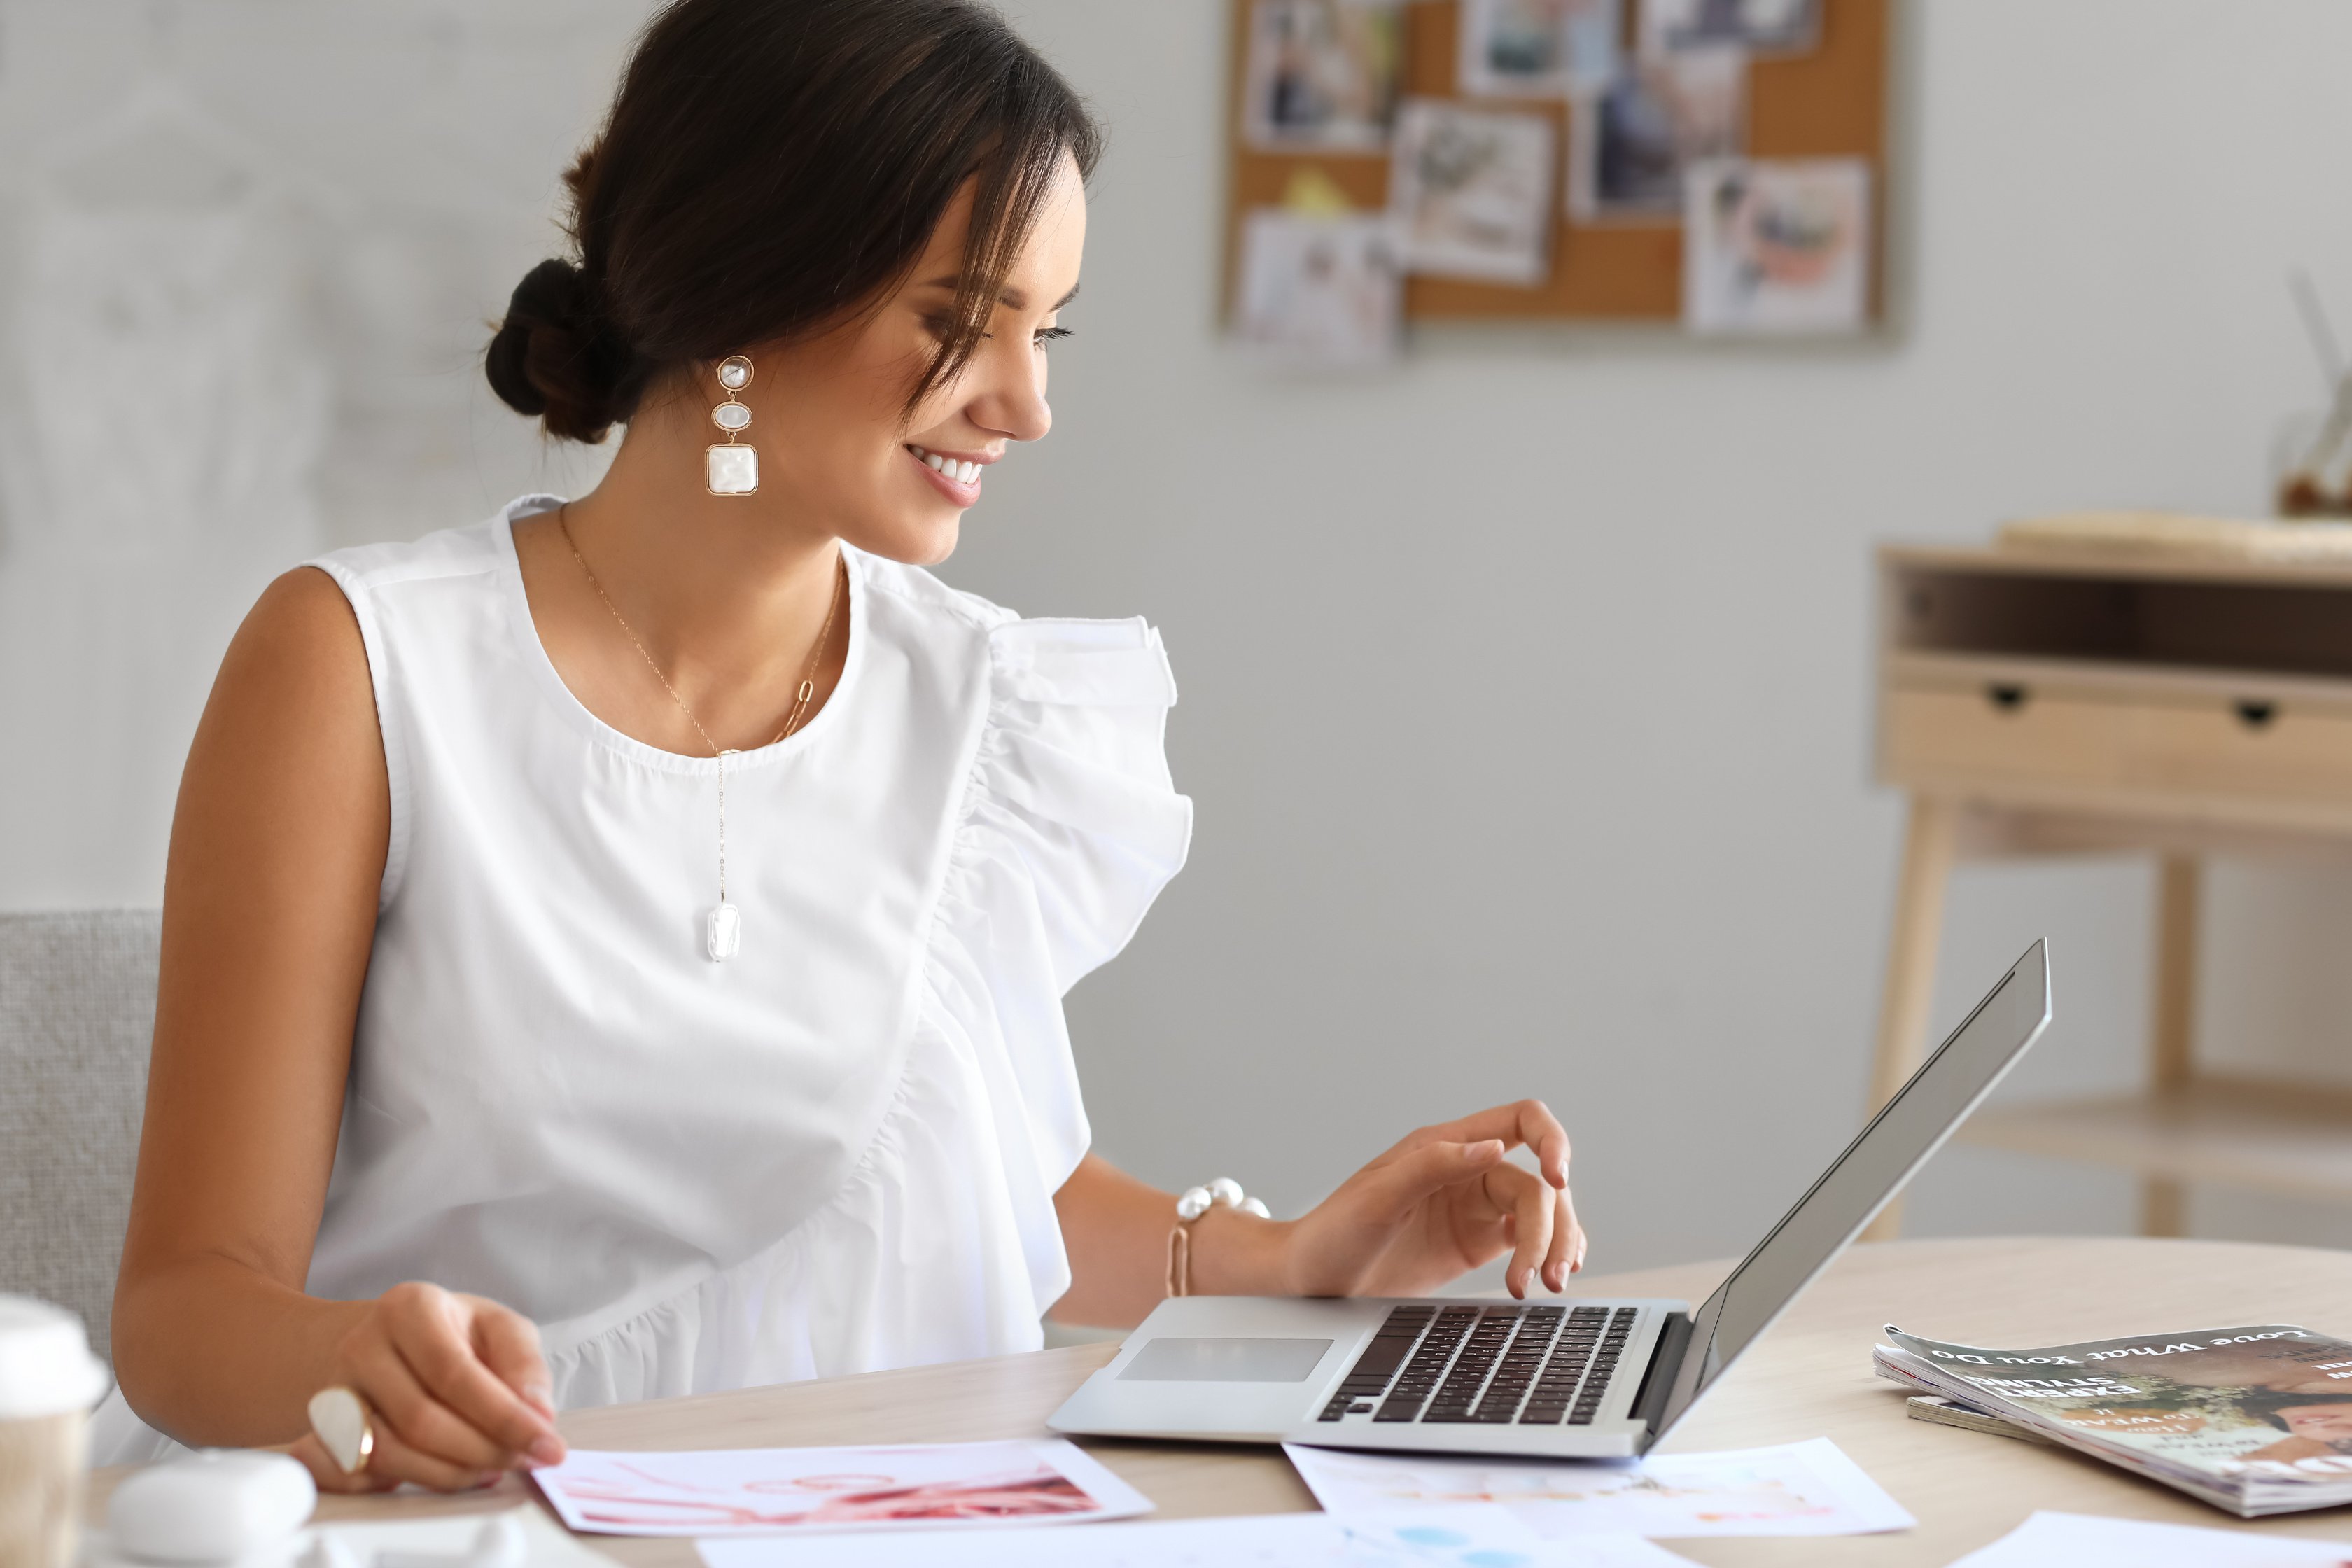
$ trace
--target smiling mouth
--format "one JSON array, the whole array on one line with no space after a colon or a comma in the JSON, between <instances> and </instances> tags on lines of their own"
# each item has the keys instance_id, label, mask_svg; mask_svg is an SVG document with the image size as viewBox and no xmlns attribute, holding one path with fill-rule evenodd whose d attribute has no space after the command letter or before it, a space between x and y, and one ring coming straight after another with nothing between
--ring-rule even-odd
<instances>
[{"instance_id":1,"label":"smiling mouth","mask_svg":"<svg viewBox=\"0 0 2352 1568\"><path fill-rule=\"evenodd\" d=\"M960 485L969 487L977 483L984 467L982 463L944 458L919 446L909 445L907 448L920 461L945 478Z\"/></svg>"}]
</instances>

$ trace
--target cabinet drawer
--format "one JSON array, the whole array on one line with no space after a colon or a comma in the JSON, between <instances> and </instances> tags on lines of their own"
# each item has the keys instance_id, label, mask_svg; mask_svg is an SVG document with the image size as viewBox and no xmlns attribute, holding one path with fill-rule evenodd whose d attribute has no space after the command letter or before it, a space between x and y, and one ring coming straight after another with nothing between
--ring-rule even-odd
<instances>
[{"instance_id":1,"label":"cabinet drawer","mask_svg":"<svg viewBox=\"0 0 2352 1568\"><path fill-rule=\"evenodd\" d=\"M2125 781L2133 704L2026 694L2012 706L2002 706L1981 688L1895 689L1886 694L1882 739L1883 765L1890 779L1906 784L2006 781L2116 788Z\"/></svg>"},{"instance_id":2,"label":"cabinet drawer","mask_svg":"<svg viewBox=\"0 0 2352 1568\"><path fill-rule=\"evenodd\" d=\"M2274 706L2266 721L2251 724L2228 704L2204 708L2150 705L2132 729L2130 782L2151 790L2208 796L2249 794L2279 799L2352 805L2352 718Z\"/></svg>"},{"instance_id":3,"label":"cabinet drawer","mask_svg":"<svg viewBox=\"0 0 2352 1568\"><path fill-rule=\"evenodd\" d=\"M2011 687L1896 687L1886 693L1882 738L1882 763L1889 779L1910 785L1998 786L2003 784L2134 792L2175 798L2266 800L2352 806L2352 715L2280 703L2244 705L2217 698L2169 698Z\"/></svg>"}]
</instances>

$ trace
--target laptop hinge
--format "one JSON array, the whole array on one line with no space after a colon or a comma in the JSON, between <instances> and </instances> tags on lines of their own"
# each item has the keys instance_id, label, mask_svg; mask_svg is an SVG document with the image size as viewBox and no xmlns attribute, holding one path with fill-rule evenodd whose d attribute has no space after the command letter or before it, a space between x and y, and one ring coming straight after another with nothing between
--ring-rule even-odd
<instances>
[{"instance_id":1,"label":"laptop hinge","mask_svg":"<svg viewBox=\"0 0 2352 1568\"><path fill-rule=\"evenodd\" d=\"M1689 1313L1678 1311L1667 1314L1642 1384L1635 1394L1628 1414L1645 1424L1643 1448L1656 1440L1664 1406L1676 1382L1679 1368L1690 1344L1694 1326Z\"/></svg>"}]
</instances>

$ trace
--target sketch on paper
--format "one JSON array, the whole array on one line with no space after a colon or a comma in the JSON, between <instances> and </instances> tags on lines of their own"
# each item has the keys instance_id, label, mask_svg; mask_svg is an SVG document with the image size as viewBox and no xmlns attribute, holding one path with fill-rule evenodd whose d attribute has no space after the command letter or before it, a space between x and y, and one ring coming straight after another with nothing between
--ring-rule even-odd
<instances>
[{"instance_id":1,"label":"sketch on paper","mask_svg":"<svg viewBox=\"0 0 2352 1568\"><path fill-rule=\"evenodd\" d=\"M23 287L14 315L15 374L26 406L6 472L12 541L38 553L85 562L168 561L222 554L265 557L282 570L317 546L315 480L332 405L329 366L305 304L314 294L300 189L168 79L159 76L138 84L92 128L79 128L37 153L24 206Z\"/></svg>"},{"instance_id":2,"label":"sketch on paper","mask_svg":"<svg viewBox=\"0 0 2352 1568\"><path fill-rule=\"evenodd\" d=\"M1412 100L1400 110L1390 198L1409 271L1528 286L1542 283L1549 270L1554 122L1542 115L1472 108L1443 100Z\"/></svg>"},{"instance_id":3,"label":"sketch on paper","mask_svg":"<svg viewBox=\"0 0 2352 1568\"><path fill-rule=\"evenodd\" d=\"M1703 162L1687 172L1684 310L1685 326L1700 333L1772 335L1852 332L1868 322L1871 279L1870 166L1864 159Z\"/></svg>"},{"instance_id":4,"label":"sketch on paper","mask_svg":"<svg viewBox=\"0 0 2352 1568\"><path fill-rule=\"evenodd\" d=\"M1149 1511L1150 1502L1067 1441L1051 1439L881 1447L783 1448L671 1452L572 1451L563 1463L534 1471L532 1477L568 1527L588 1533L705 1536L1105 1520Z\"/></svg>"},{"instance_id":5,"label":"sketch on paper","mask_svg":"<svg viewBox=\"0 0 2352 1568\"><path fill-rule=\"evenodd\" d=\"M1245 77L1243 131L1253 146L1277 151L1313 149L1376 153L1387 145L1399 88L1402 42L1400 0L1253 0Z\"/></svg>"},{"instance_id":6,"label":"sketch on paper","mask_svg":"<svg viewBox=\"0 0 2352 1568\"><path fill-rule=\"evenodd\" d=\"M1458 1505L1418 1513L1347 1520L1318 1512L1188 1520L1079 1531L1010 1530L958 1539L953 1561L961 1568L1691 1568L1687 1560L1632 1534L1591 1535L1546 1542L1504 1509ZM739 1539L698 1543L707 1568L931 1568L941 1560L935 1539L859 1538Z\"/></svg>"},{"instance_id":7,"label":"sketch on paper","mask_svg":"<svg viewBox=\"0 0 2352 1568\"><path fill-rule=\"evenodd\" d=\"M2352 1545L2308 1539L2040 1510L2007 1536L1955 1562L1950 1568L2074 1568L2092 1563L2128 1563L2133 1568L2352 1568Z\"/></svg>"},{"instance_id":8,"label":"sketch on paper","mask_svg":"<svg viewBox=\"0 0 2352 1568\"><path fill-rule=\"evenodd\" d=\"M1286 1450L1324 1508L1342 1516L1368 1516L1461 1503L1495 1503L1509 1509L1547 1538L1622 1531L1652 1537L1851 1534L1908 1528L1916 1521L1826 1437L1804 1443L1720 1453L1654 1456L1638 1463L1544 1461L1349 1453L1286 1445Z\"/></svg>"},{"instance_id":9,"label":"sketch on paper","mask_svg":"<svg viewBox=\"0 0 2352 1568\"><path fill-rule=\"evenodd\" d=\"M549 151L576 129L582 60L609 81L609 57L644 20L603 2L569 5L561 38L466 6L341 6L331 26L289 27L268 0L80 0L12 10L5 46L15 139L0 203L0 730L77 735L74 767L16 769L0 784L0 896L148 905L157 898L179 773L223 650L269 579L322 550L472 522L522 489L580 491L608 462L610 449L558 449L488 395L478 359L488 328L527 265L562 244L549 212ZM488 98L462 85L480 78L501 83Z\"/></svg>"}]
</instances>

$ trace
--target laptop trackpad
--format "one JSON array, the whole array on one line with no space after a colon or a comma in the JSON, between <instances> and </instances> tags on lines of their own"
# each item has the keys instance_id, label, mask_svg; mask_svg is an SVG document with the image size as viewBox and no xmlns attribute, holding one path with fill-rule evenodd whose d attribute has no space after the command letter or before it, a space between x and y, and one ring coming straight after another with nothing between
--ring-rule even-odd
<instances>
[{"instance_id":1,"label":"laptop trackpad","mask_svg":"<svg viewBox=\"0 0 2352 1568\"><path fill-rule=\"evenodd\" d=\"M1157 1337L1148 1342L1118 1375L1118 1381L1187 1381L1295 1383L1307 1379L1333 1342L1330 1339L1222 1337Z\"/></svg>"}]
</instances>

